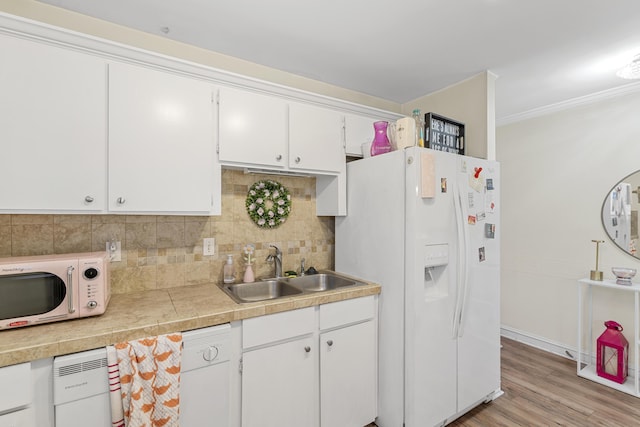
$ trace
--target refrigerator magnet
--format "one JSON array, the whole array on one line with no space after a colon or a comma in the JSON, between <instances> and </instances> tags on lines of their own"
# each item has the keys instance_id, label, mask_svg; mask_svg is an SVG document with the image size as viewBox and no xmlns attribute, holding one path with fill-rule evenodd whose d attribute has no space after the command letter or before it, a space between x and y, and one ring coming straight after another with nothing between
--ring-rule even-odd
<instances>
[{"instance_id":1,"label":"refrigerator magnet","mask_svg":"<svg viewBox=\"0 0 640 427\"><path fill-rule=\"evenodd\" d=\"M421 198L434 198L436 193L435 161L435 156L431 153L423 152L420 157L421 163L421 167L420 171L421 175Z\"/></svg>"},{"instance_id":2,"label":"refrigerator magnet","mask_svg":"<svg viewBox=\"0 0 640 427\"><path fill-rule=\"evenodd\" d=\"M441 193L447 193L447 178L441 178Z\"/></svg>"},{"instance_id":3,"label":"refrigerator magnet","mask_svg":"<svg viewBox=\"0 0 640 427\"><path fill-rule=\"evenodd\" d=\"M475 225L476 223L476 217L473 215L468 215L468 224L471 225Z\"/></svg>"},{"instance_id":4,"label":"refrigerator magnet","mask_svg":"<svg viewBox=\"0 0 640 427\"><path fill-rule=\"evenodd\" d=\"M485 225L485 237L490 239L494 239L495 237L495 232L496 228L495 224L487 223Z\"/></svg>"},{"instance_id":5,"label":"refrigerator magnet","mask_svg":"<svg viewBox=\"0 0 640 427\"><path fill-rule=\"evenodd\" d=\"M484 247L480 247L478 251L479 255L479 262L483 262L486 260L485 249Z\"/></svg>"},{"instance_id":6,"label":"refrigerator magnet","mask_svg":"<svg viewBox=\"0 0 640 427\"><path fill-rule=\"evenodd\" d=\"M485 207L485 211L486 211L491 214L495 212L496 206L495 201L493 195L493 193L487 193L487 197L485 197L484 205Z\"/></svg>"},{"instance_id":7,"label":"refrigerator magnet","mask_svg":"<svg viewBox=\"0 0 640 427\"><path fill-rule=\"evenodd\" d=\"M477 179L474 174L470 174L469 177L469 187L476 191L477 192L483 192L484 190L484 185L482 181L480 176L479 175Z\"/></svg>"},{"instance_id":8,"label":"refrigerator magnet","mask_svg":"<svg viewBox=\"0 0 640 427\"><path fill-rule=\"evenodd\" d=\"M486 189L489 190L494 190L493 179L491 178L487 178L486 181Z\"/></svg>"},{"instance_id":9,"label":"refrigerator magnet","mask_svg":"<svg viewBox=\"0 0 640 427\"><path fill-rule=\"evenodd\" d=\"M477 222L478 221L484 221L486 219L486 215L485 212L478 212L476 215Z\"/></svg>"}]
</instances>

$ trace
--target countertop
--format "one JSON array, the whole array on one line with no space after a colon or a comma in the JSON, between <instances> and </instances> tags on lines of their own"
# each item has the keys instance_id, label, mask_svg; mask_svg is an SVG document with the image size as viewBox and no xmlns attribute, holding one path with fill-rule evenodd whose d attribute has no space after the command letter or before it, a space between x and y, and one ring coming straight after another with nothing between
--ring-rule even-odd
<instances>
[{"instance_id":1,"label":"countertop","mask_svg":"<svg viewBox=\"0 0 640 427\"><path fill-rule=\"evenodd\" d=\"M243 304L236 303L215 284L210 284L112 295L109 305L104 315L0 331L0 367L39 359L97 348L116 343L150 336L202 328L258 316L339 301L364 296L379 294L381 287L376 284L367 283L366 285L315 293L304 294L275 300Z\"/></svg>"}]
</instances>

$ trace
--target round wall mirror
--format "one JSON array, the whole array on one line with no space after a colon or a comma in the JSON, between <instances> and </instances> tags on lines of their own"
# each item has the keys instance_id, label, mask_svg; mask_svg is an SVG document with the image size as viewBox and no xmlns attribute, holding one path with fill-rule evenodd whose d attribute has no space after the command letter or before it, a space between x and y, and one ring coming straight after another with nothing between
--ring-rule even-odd
<instances>
[{"instance_id":1,"label":"round wall mirror","mask_svg":"<svg viewBox=\"0 0 640 427\"><path fill-rule=\"evenodd\" d=\"M640 258L640 254L638 251L638 211L640 207L640 171L636 171L623 179L612 188L607 195L603 203L602 210L602 219L603 225L610 239L621 249L625 252L636 258Z\"/></svg>"}]
</instances>

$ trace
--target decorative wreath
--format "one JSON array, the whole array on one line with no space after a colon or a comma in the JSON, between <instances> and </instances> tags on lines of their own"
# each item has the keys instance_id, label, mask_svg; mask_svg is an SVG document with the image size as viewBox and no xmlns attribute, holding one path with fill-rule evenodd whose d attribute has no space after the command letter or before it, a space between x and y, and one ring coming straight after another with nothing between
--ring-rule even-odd
<instances>
[{"instance_id":1,"label":"decorative wreath","mask_svg":"<svg viewBox=\"0 0 640 427\"><path fill-rule=\"evenodd\" d=\"M268 180L255 182L250 188L246 200L246 205L247 211L250 217L256 225L262 228L275 228L285 222L291 210L291 197L286 188L276 181Z\"/></svg>"}]
</instances>

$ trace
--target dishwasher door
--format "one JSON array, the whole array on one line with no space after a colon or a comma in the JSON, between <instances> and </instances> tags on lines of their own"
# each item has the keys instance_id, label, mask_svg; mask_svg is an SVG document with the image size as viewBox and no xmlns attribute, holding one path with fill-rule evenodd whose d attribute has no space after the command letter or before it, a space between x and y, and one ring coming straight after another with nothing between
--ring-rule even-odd
<instances>
[{"instance_id":1,"label":"dishwasher door","mask_svg":"<svg viewBox=\"0 0 640 427\"><path fill-rule=\"evenodd\" d=\"M55 427L111 427L111 419L106 349L102 348L54 358L53 368L54 372L53 386L54 390Z\"/></svg>"},{"instance_id":2,"label":"dishwasher door","mask_svg":"<svg viewBox=\"0 0 640 427\"><path fill-rule=\"evenodd\" d=\"M182 369L180 387L180 427L229 427L230 373L230 363L229 359L230 345L230 324L222 325L183 333L184 348L182 358Z\"/></svg>"},{"instance_id":3,"label":"dishwasher door","mask_svg":"<svg viewBox=\"0 0 640 427\"><path fill-rule=\"evenodd\" d=\"M183 348L181 366L180 395L180 427L229 427L230 371L229 367L230 337L230 324L183 332ZM111 419L106 349L93 350L54 358L54 398L56 427L111 427Z\"/></svg>"}]
</instances>

